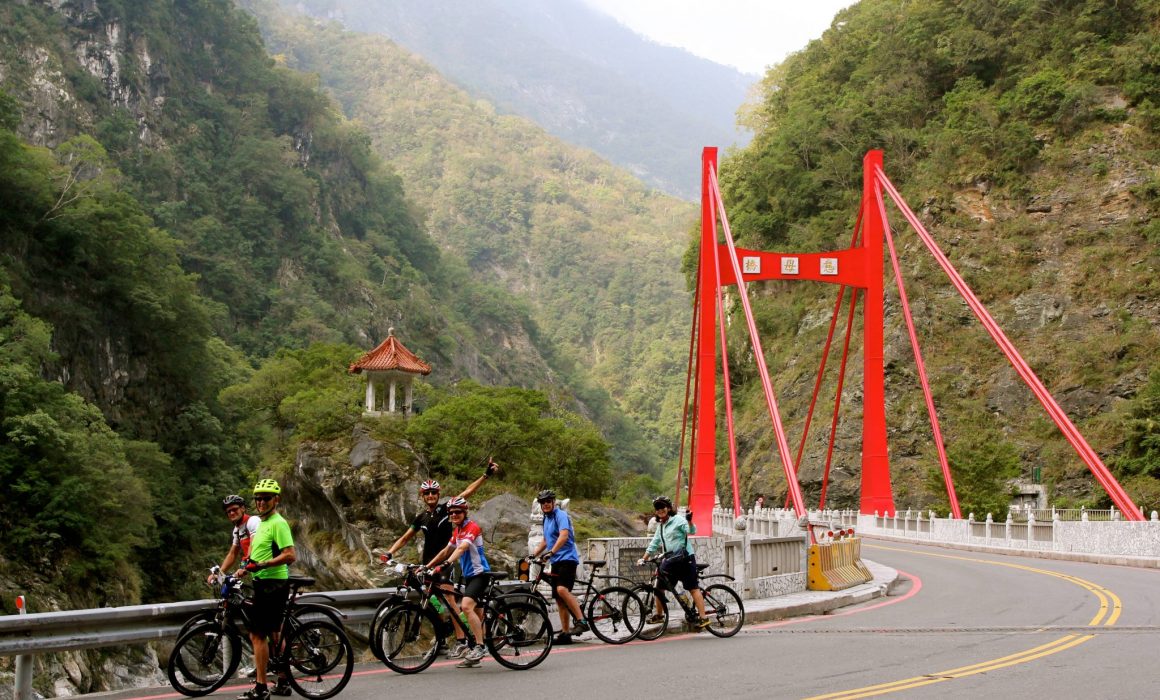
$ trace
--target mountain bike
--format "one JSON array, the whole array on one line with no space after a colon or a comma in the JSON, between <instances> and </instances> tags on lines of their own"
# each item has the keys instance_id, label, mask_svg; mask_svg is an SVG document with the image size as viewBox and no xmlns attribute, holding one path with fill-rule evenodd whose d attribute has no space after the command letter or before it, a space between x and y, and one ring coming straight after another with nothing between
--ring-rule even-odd
<instances>
[{"instance_id":1,"label":"mountain bike","mask_svg":"<svg viewBox=\"0 0 1160 700\"><path fill-rule=\"evenodd\" d=\"M576 579L575 583L583 586L582 592L576 596L579 607L584 613L595 636L608 644L623 644L636 638L643 626L647 609L638 595L631 590L632 580L597 573L607 561L586 561L585 565L591 568L589 580ZM528 564L540 566L537 575L530 583L533 591L547 602L539 588L541 582L547 583L554 590L555 586L554 577L538 559L527 557ZM612 584L597 589L592 582L596 579L625 581L629 586Z\"/></svg>"},{"instance_id":2,"label":"mountain bike","mask_svg":"<svg viewBox=\"0 0 1160 700\"><path fill-rule=\"evenodd\" d=\"M270 647L270 666L278 676L286 678L295 691L307 698L325 700L339 693L348 683L353 671L353 648L343 628L335 624L325 615L302 619L293 615L300 589L314 584L314 578L290 577L290 597L281 622L278 642ZM221 578L220 601L213 620L198 622L179 636L167 664L167 672L171 685L182 694L195 697L214 692L233 676L242 658L243 634L239 626L249 627L250 604L241 590L241 580L235 576L223 574Z\"/></svg>"},{"instance_id":3,"label":"mountain bike","mask_svg":"<svg viewBox=\"0 0 1160 700\"><path fill-rule=\"evenodd\" d=\"M391 570L404 576L403 583L397 587L395 592L382 601L377 608L370 625L368 637L370 648L375 657L381 661L386 662L382 642L381 625L391 610L409 601L417 602L424 589L423 579L417 574L420 567L395 562ZM444 614L454 615L453 608L444 607L444 611L438 610L433 604L432 608L439 616L444 640L453 639L455 628L451 620L442 618ZM450 596L457 602L462 596L462 586L445 582L444 588L451 587ZM381 562L385 565L392 563L391 559L382 557Z\"/></svg>"},{"instance_id":4,"label":"mountain bike","mask_svg":"<svg viewBox=\"0 0 1160 700\"><path fill-rule=\"evenodd\" d=\"M645 640L656 640L668 629L669 613L666 591L670 593L684 613L686 625L690 629L695 629L701 619L689 592L676 595L674 587L676 582L660 570L659 561L649 560L654 569L649 583L638 584L634 589L646 607L648 615L638 637ZM704 599L706 614L710 621L707 631L718 637L731 637L739 631L744 623L745 613L741 597L730 587L721 582L701 588ZM698 580L714 579L735 580L726 574L717 574L701 578L702 572L708 568L708 564L696 564ZM661 604L657 612L657 601Z\"/></svg>"},{"instance_id":5,"label":"mountain bike","mask_svg":"<svg viewBox=\"0 0 1160 700\"><path fill-rule=\"evenodd\" d=\"M375 643L381 648L383 662L394 671L406 674L420 673L434 662L439 648L447 642L448 628L433 608L432 597L449 609L447 594L440 586L445 582L441 574L419 565L408 565L399 563L396 570L406 574L409 583L419 582L419 600L407 600L389 609L378 626ZM489 586L479 603L483 611L483 642L491 656L503 666L516 670L532 669L546 658L552 647L552 628L546 607L540 598L525 592L503 593L497 584L507 575L501 572L488 572ZM470 645L477 643L469 627L465 629L458 617L452 616L451 624L462 630Z\"/></svg>"}]
</instances>

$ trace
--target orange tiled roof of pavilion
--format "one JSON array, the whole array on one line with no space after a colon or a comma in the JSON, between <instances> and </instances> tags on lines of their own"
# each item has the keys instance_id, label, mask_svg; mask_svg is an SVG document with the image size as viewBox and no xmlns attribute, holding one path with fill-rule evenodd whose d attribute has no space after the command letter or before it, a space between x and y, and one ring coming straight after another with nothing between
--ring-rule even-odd
<instances>
[{"instance_id":1,"label":"orange tiled roof of pavilion","mask_svg":"<svg viewBox=\"0 0 1160 700\"><path fill-rule=\"evenodd\" d=\"M393 334L394 328L388 330L388 337L374 349L366 353L348 368L350 373L358 373L364 370L384 371L395 370L425 375L432 371L432 367L407 349Z\"/></svg>"}]
</instances>

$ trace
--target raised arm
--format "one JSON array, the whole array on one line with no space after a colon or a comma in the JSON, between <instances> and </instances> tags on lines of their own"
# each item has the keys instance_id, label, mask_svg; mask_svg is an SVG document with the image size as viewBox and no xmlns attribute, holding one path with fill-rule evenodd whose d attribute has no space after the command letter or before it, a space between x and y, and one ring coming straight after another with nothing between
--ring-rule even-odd
<instances>
[{"instance_id":1,"label":"raised arm","mask_svg":"<svg viewBox=\"0 0 1160 700\"><path fill-rule=\"evenodd\" d=\"M466 487L463 492L458 495L458 498L469 499L488 478L499 471L499 467L496 462L489 460L488 465L482 475Z\"/></svg>"}]
</instances>

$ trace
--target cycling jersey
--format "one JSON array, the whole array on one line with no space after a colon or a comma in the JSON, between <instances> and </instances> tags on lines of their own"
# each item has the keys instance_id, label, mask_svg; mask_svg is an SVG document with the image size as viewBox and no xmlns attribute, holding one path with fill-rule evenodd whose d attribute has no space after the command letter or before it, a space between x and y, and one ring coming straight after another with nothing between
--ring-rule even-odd
<instances>
[{"instance_id":1,"label":"cycling jersey","mask_svg":"<svg viewBox=\"0 0 1160 700\"><path fill-rule=\"evenodd\" d=\"M250 560L261 563L275 558L275 546L278 553L289 547L293 547L294 543L288 522L279 514L275 512L263 520L257 532L252 538L250 552ZM254 579L285 579L289 577L288 566L283 564L278 566L262 569L254 573Z\"/></svg>"},{"instance_id":2,"label":"cycling jersey","mask_svg":"<svg viewBox=\"0 0 1160 700\"><path fill-rule=\"evenodd\" d=\"M551 512L544 515L543 522L543 534L545 544L549 552L553 548L562 531L567 530L568 534L566 544L557 551L551 555L551 563L555 564L559 562L579 562L579 553L575 544L574 531L568 514L557 506Z\"/></svg>"},{"instance_id":3,"label":"cycling jersey","mask_svg":"<svg viewBox=\"0 0 1160 700\"><path fill-rule=\"evenodd\" d=\"M261 518L255 515L250 515L242 523L234 527L232 531L232 540L231 545L239 547L242 559L249 558L252 537L258 530L261 523Z\"/></svg>"},{"instance_id":4,"label":"cycling jersey","mask_svg":"<svg viewBox=\"0 0 1160 700\"><path fill-rule=\"evenodd\" d=\"M484 545L482 531L478 524L473 521L468 520L452 533L452 543L457 549L464 541L470 544L461 556L459 562L465 579L490 571L490 566L484 553Z\"/></svg>"},{"instance_id":5,"label":"cycling jersey","mask_svg":"<svg viewBox=\"0 0 1160 700\"><path fill-rule=\"evenodd\" d=\"M449 520L446 502L438 504L433 510L424 509L416 517L410 527L413 531L421 531L424 535L422 562L429 562L446 547L451 538L453 527Z\"/></svg>"}]
</instances>

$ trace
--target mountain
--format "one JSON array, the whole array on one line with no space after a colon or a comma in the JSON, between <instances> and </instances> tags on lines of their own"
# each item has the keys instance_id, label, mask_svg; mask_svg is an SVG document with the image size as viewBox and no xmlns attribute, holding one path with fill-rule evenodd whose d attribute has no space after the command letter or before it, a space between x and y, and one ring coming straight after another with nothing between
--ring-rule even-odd
<instances>
[{"instance_id":1,"label":"mountain","mask_svg":"<svg viewBox=\"0 0 1160 700\"><path fill-rule=\"evenodd\" d=\"M827 33L765 75L753 121L755 140L721 164L723 193L740 244L759 249L814 251L847 247L860 195L860 160L871 147L885 150L885 169L969 284L1098 452L1147 511L1156 508L1160 492L1156 358L1160 356L1160 224L1159 80L1160 10L1154 2L978 2L865 0L839 13ZM896 212L889 211L963 510L1002 518L1008 499L1005 478L1042 478L1055 505L1107 503L1102 492ZM833 300L833 291L769 282L753 294L792 443L796 449ZM947 508L897 293L887 281L887 420L898 506ZM859 454L857 419L859 368L851 366L842 403L847 412L835 454L837 479L828 504L856 507ZM765 440L770 426L738 323L731 338L742 445ZM745 490L784 493L784 480L767 451L743 450ZM824 428L817 428L808 443L802 469L805 491L817 498L826 448Z\"/></svg>"},{"instance_id":2,"label":"mountain","mask_svg":"<svg viewBox=\"0 0 1160 700\"><path fill-rule=\"evenodd\" d=\"M654 469L654 457L610 397L539 328L526 302L513 298L494 275L481 275L425 232L425 214L358 125L350 122L312 76L293 71L269 56L253 19L226 0L190 3L143 0L0 4L0 356L0 478L16 497L0 499L0 588L19 580L38 595L79 607L198 596L199 571L222 551L221 496L242 491L259 474L291 478L297 446L303 440L349 436L361 411L362 391L345 367L394 327L410 348L435 365L437 383L424 394L453 427L484 415L512 437L507 459L515 490L557 464L586 487L584 454L601 470L592 494L605 494L611 482L607 440L579 410L597 418L613 441L626 440L617 474ZM454 485L471 464L439 462L399 446L408 470L425 469ZM407 445L406 421L392 424L392 444Z\"/></svg>"},{"instance_id":3,"label":"mountain","mask_svg":"<svg viewBox=\"0 0 1160 700\"><path fill-rule=\"evenodd\" d=\"M475 276L501 286L528 306L541 333L553 342L560 356L579 367L633 419L633 424L594 415L601 426L618 425L610 431L620 463L637 465L633 471L658 473L658 456L674 462L678 440L689 306L680 266L689 228L696 219L694 206L659 193L587 151L562 142L526 119L501 114L447 81L427 63L381 36L345 31L339 24L279 11L274 3L246 2L256 12L271 50L285 65L317 74L351 119L367 128L376 151L396 169L407 189L427 213L424 229L445 249L463 256Z\"/></svg>"},{"instance_id":4,"label":"mountain","mask_svg":"<svg viewBox=\"0 0 1160 700\"><path fill-rule=\"evenodd\" d=\"M495 104L502 111L525 116L566 141L591 149L627 169L652 186L687 199L695 199L699 186L699 154L702 146L744 144L749 135L736 126L736 114L756 78L677 49L656 44L584 4L581 0L477 0L450 2L412 0L282 0L287 7L303 9L319 17L339 20L350 29L383 34L419 55L470 92Z\"/></svg>"}]
</instances>

